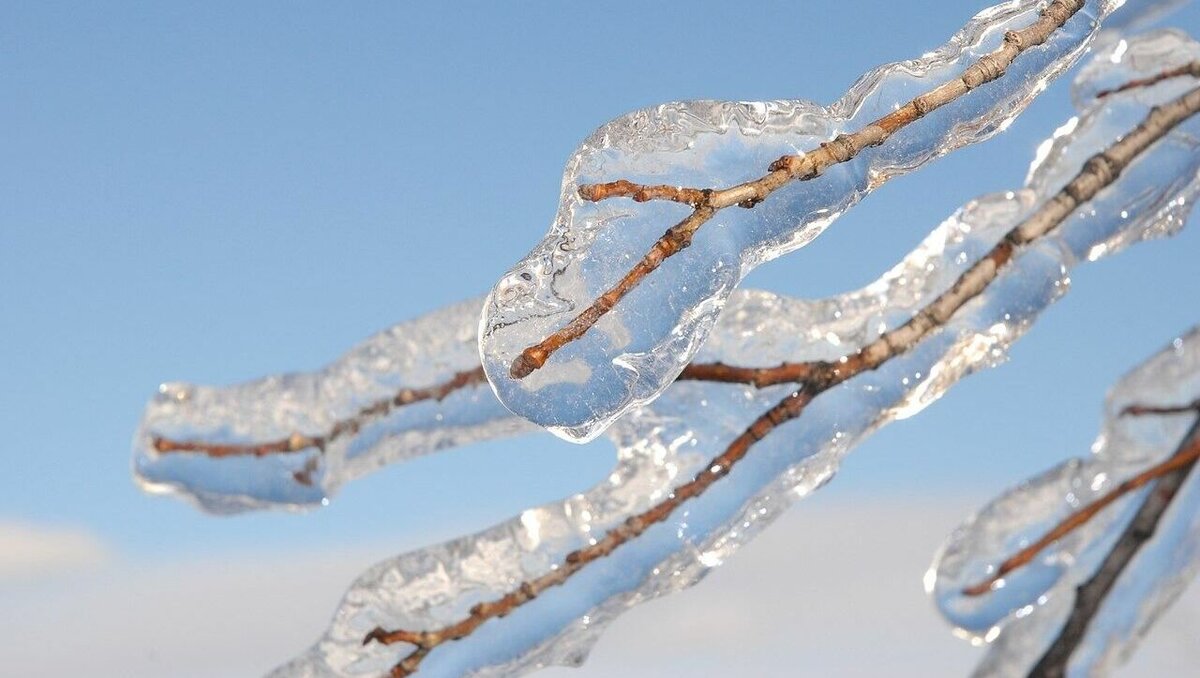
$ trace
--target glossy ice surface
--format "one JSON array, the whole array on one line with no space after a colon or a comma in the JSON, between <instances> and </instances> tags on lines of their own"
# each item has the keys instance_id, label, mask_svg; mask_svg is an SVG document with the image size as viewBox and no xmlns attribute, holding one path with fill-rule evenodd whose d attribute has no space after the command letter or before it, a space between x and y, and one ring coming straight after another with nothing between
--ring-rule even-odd
<instances>
[{"instance_id":1,"label":"glossy ice surface","mask_svg":"<svg viewBox=\"0 0 1200 678\"><path fill-rule=\"evenodd\" d=\"M862 438L884 423L917 413L970 371L996 364L1042 310L1067 290L1069 269L1144 238L1167 235L1181 227L1196 189L1195 120L1143 155L1116 183L1038 244L1020 251L986 292L915 349L818 397L799 419L788 422L760 441L729 475L647 532L501 619L490 621L466 638L436 648L423 662L419 676L514 675L546 665L580 663L605 625L634 604L690 586L734 552L797 498L814 491L835 473L842 457ZM584 494L528 510L488 530L381 562L353 582L325 635L310 650L278 670L280 676L378 675L412 648L361 643L372 627L428 629L461 620L476 603L492 600L561 564L564 555L597 539L631 513L649 507L709 463L752 420L790 391L787 385L764 389L700 382L678 382L652 403L630 412L608 429L620 452L612 475ZM862 290L826 299L798 300L750 290L732 295L713 334L698 352L696 360L771 365L783 360L837 359L908 319L1074 174L1085 160L1135 124L1150 105L1187 85L1179 82L1155 90L1092 102L1080 118L1067 123L1040 150L1024 189L981 197L958 210L890 272ZM1085 93L1114 69L1158 69L1191 43L1169 32L1120 45L1099 56L1082 75L1076 90Z\"/></svg>"},{"instance_id":2,"label":"glossy ice surface","mask_svg":"<svg viewBox=\"0 0 1200 678\"><path fill-rule=\"evenodd\" d=\"M1184 404L1200 396L1200 335L1194 329L1123 379L1111 392L1106 408L1107 420L1089 458L1069 461L997 498L951 536L931 571L928 582L942 612L967 636L995 642L980 675L1023 675L1047 647L1070 611L1074 587L1089 578L1137 507L1132 498L1107 511L1006 578L1003 585L980 597L962 596L962 589L985 578L994 565L1049 529L1064 516L1109 491L1118 482L1164 458L1178 445L1191 422L1188 416L1130 418L1117 416L1129 404ZM1110 97L1101 106L1093 103L1096 92L1200 58L1200 46L1181 32L1161 31L1108 45L1080 74L1073 92L1075 100L1088 108L1060 131L1064 137L1042 148L1031 180L1053 184L1066 176L1067 158L1081 159L1082 145L1119 134L1147 113L1148 108L1197 85L1187 77ZM1082 648L1073 656L1072 675L1089 675L1108 667L1130 652L1155 618L1194 574L1196 565L1196 492L1193 478L1185 485L1154 542L1132 564L1094 622ZM1200 121L1193 119L1176 130L1126 175L1120 185L1101 195L1086 217L1110 236L1096 242L1065 232L1062 242L1076 257L1097 258L1142 236L1178 229L1197 196L1200 167ZM1141 221L1139 228L1127 229L1125 222Z\"/></svg>"},{"instance_id":3,"label":"glossy ice surface","mask_svg":"<svg viewBox=\"0 0 1200 678\"><path fill-rule=\"evenodd\" d=\"M656 398L696 354L741 278L760 263L798 249L814 239L840 215L888 179L913 170L956 148L986 139L1003 128L1085 49L1103 17L1121 3L1091 0L1045 43L1019 56L1002 77L930 113L849 162L832 167L815 180L788 184L753 209L727 208L702 227L690 246L665 262L583 336L554 353L544 367L521 380L510 378L509 367L522 350L562 327L623 276L665 230L691 212L687 206L665 202L636 203L625 198L589 203L578 196L579 185L620 179L701 188L730 186L759 177L776 158L809 150L843 132L855 131L938 85L959 78L971 64L1000 45L1005 32L1030 25L1045 2L1018 0L984 10L941 47L912 60L884 65L865 74L840 100L828 107L801 100L754 102L699 101L664 104L620 117L592 133L569 160L563 180L558 214L544 239L500 279L487 299L480 329L481 354L486 372L502 403L513 412L567 439L586 442L630 409Z\"/></svg>"},{"instance_id":4,"label":"glossy ice surface","mask_svg":"<svg viewBox=\"0 0 1200 678\"><path fill-rule=\"evenodd\" d=\"M942 612L968 637L993 644L976 674L986 676L1023 676L1042 655L1063 624L1074 602L1074 590L1094 573L1146 495L1144 491L1134 492L1040 554L1032 563L1011 573L990 592L978 597L962 596L962 589L986 578L996 563L1043 534L1065 516L1112 490L1117 484L1172 454L1195 421L1195 414L1133 417L1119 414L1127 406L1137 404L1172 405L1189 403L1200 394L1200 329L1193 329L1123 378L1110 392L1105 408L1106 420L1089 457L1073 459L1030 479L991 502L954 532L939 554L927 580ZM1200 560L1200 489L1192 473L1159 524L1155 538L1140 549L1089 626L1081 647L1073 654L1069 674L1082 676L1103 674L1130 654L1158 616L1193 578Z\"/></svg>"}]
</instances>

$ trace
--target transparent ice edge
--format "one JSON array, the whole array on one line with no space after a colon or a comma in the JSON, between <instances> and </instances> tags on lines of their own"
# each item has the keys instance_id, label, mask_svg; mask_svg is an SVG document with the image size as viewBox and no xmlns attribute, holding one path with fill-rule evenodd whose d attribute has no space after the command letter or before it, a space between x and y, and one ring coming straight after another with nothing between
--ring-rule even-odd
<instances>
[{"instance_id":1,"label":"transparent ice edge","mask_svg":"<svg viewBox=\"0 0 1200 678\"><path fill-rule=\"evenodd\" d=\"M278 375L228 387L215 387L178 383L164 383L146 407L134 440L133 470L136 481L149 492L179 494L214 514L269 507L300 509L324 504L343 483L388 464L445 448L534 430L534 426L514 417L498 403L486 383L458 390L441 401L427 401L396 408L387 416L374 419L353 435L341 437L321 450L312 447L292 454L214 458L198 453L157 453L152 438L232 444L252 444L296 435L319 435L371 403L392 397L402 387L422 387L447 381L457 372L477 369L476 330L481 297L447 307L374 335L325 368L315 372Z\"/></svg>"},{"instance_id":2,"label":"transparent ice edge","mask_svg":"<svg viewBox=\"0 0 1200 678\"><path fill-rule=\"evenodd\" d=\"M961 595L962 588L984 579L995 564L1045 532L1068 513L1096 499L1124 479L1156 463L1176 447L1191 421L1186 417L1119 417L1119 412L1129 404L1182 404L1200 396L1200 331L1192 330L1121 380L1108 395L1105 423L1089 458L1068 461L1002 495L973 516L951 536L938 555L926 581L941 611L965 638L992 644L976 676L1023 676L1043 654L1070 613L1075 587L1091 577L1145 495L1142 491L1123 500L1041 554L1033 563L1010 574L1003 586L975 599ZM1154 538L1126 570L1091 625L1081 647L1072 655L1069 676L1103 675L1129 656L1157 617L1197 572L1197 545L1200 534L1200 491L1193 473L1179 493ZM1072 92L1076 102L1091 102L1099 91L1200 58L1200 46L1181 31L1163 30L1107 44L1080 73ZM1169 230L1177 227L1196 198L1200 156L1200 126L1193 119L1177 130L1143 162L1154 162L1153 157L1175 157L1158 169L1176 197L1163 207L1176 213L1160 227ZM1063 128L1073 135L1093 133L1088 129L1120 127L1154 105L1196 86L1195 80L1180 79L1118 96L1108 105ZM1157 197L1149 184L1131 195L1135 203ZM1048 161L1062 150L1051 145L1038 153ZM1109 243L1093 246L1087 256L1102 256Z\"/></svg>"},{"instance_id":3,"label":"transparent ice edge","mask_svg":"<svg viewBox=\"0 0 1200 678\"><path fill-rule=\"evenodd\" d=\"M1123 380L1110 395L1105 428L1093 447L1093 458L1069 461L997 499L952 535L931 570L928 582L940 608L961 634L977 642L992 641L992 647L976 674L991 676L1024 675L1046 649L1069 614L1074 587L1088 578L1129 518L1137 501L1130 498L1045 552L1034 563L1011 574L1003 587L977 599L960 595L962 588L985 577L989 567L1048 529L1065 514L1099 496L1121 479L1149 466L1178 443L1180 421L1116 418L1119 409L1135 401L1158 403L1200 392L1200 358L1189 353L1194 332ZM1070 675L1095 675L1128 656L1155 618L1194 573L1192 536L1177 524L1195 515L1194 481L1190 480L1175 502L1181 509L1171 514L1176 525L1164 525L1152 548L1136 560L1094 623L1081 649L1073 655ZM1116 41L1100 50L1080 74L1073 91L1076 102L1089 102L1099 91L1200 57L1200 46L1181 32L1167 30ZM1191 120L1154 152L1178 155L1171 167L1161 167L1163 173L1179 172L1171 190L1178 194L1166 208L1177 213L1160 227L1175 228L1196 196L1200 128ZM1122 127L1127 120L1139 118L1149 106L1179 94L1197 83L1184 79L1121 95L1098 114L1087 114L1059 132L1078 136L1093 127ZM1061 151L1050 144L1038 153L1045 161ZM1093 246L1088 257L1102 256L1109 243ZM1154 198L1153 189L1144 187L1143 195Z\"/></svg>"},{"instance_id":4,"label":"transparent ice edge","mask_svg":"<svg viewBox=\"0 0 1200 678\"><path fill-rule=\"evenodd\" d=\"M766 437L722 480L638 538L502 619L489 621L469 637L434 649L422 665L419 676L512 676L549 665L579 665L607 623L634 604L693 585L784 510L831 478L844 455L859 441L883 424L918 413L967 373L1003 362L1009 347L1045 308L1068 289L1068 269L1147 238L1172 234L1181 228L1197 189L1196 120L1153 147L1114 184L1037 245L1021 249L986 292L915 349L818 397L804 414ZM607 432L618 447L618 463L610 475L590 491L526 511L483 532L401 555L375 565L352 584L326 633L308 651L275 671L278 676L347 676L383 674L411 647L361 643L373 627L428 629L461 619L473 604L499 597L523 581L545 573L570 552L598 538L632 513L646 509L703 466L756 417L788 393L788 385L759 390L721 383L677 382L660 398L618 420ZM1141 119L1150 104L1178 91L1173 84L1096 103L1040 149L1027 186L1015 192L985 196L967 204L932 232L916 250L876 282L856 292L820 300L799 300L751 290L732 295L712 338L697 353L697 360L770 365L783 360L829 360L855 350L906 319L937 295L1094 154ZM1178 34L1159 34L1146 39L1178 41Z\"/></svg>"},{"instance_id":5,"label":"transparent ice edge","mask_svg":"<svg viewBox=\"0 0 1200 678\"><path fill-rule=\"evenodd\" d=\"M983 580L998 562L1041 535L1066 516L1112 490L1117 484L1171 455L1195 421L1195 414L1135 417L1120 415L1131 404L1175 405L1186 403L1200 396L1200 328L1193 328L1121 379L1110 392L1105 405L1105 422L1088 458L1073 458L1007 491L980 510L955 531L941 549L926 581L942 613L957 626L960 634L978 643L992 643L975 676L1025 676L1061 630L1074 600L1074 590L1095 572L1146 496L1145 491L1133 492L1039 555L1034 562L1008 576L1001 587L975 599L961 595L962 588ZM1068 664L1068 676L1104 676L1130 655L1161 612L1175 599L1200 568L1200 480L1192 472L1163 517L1153 538L1142 546L1089 624L1085 637Z\"/></svg>"},{"instance_id":6,"label":"transparent ice edge","mask_svg":"<svg viewBox=\"0 0 1200 678\"><path fill-rule=\"evenodd\" d=\"M697 353L739 281L757 265L811 243L837 217L891 177L901 175L959 147L984 140L1006 127L1051 80L1075 62L1099 27L1101 19L1122 3L1090 1L1044 44L1019 56L1003 77L948 104L895 133L883 146L865 150L853 161L832 167L815 180L790 184L753 209L726 209L701 229L690 246L664 263L579 339L564 346L539 370L519 381L509 377L509 367L522 350L559 329L623 276L661 234L690 211L684 205L662 202L637 203L619 198L592 204L578 197L578 185L619 179L695 187L726 187L760 176L775 158L811 149L841 133L860 128L935 86L958 78L970 64L999 46L1006 30L1023 28L1034 20L1045 2L1017 0L983 10L942 46L918 58L877 67L861 77L839 101L827 107L800 100L756 102L699 101L670 103L637 111L611 121L587 138L567 163L557 215L543 241L499 279L489 295L480 324L480 350L486 373L501 402L515 413L571 441L584 442L595 437L623 413L658 396Z\"/></svg>"}]
</instances>

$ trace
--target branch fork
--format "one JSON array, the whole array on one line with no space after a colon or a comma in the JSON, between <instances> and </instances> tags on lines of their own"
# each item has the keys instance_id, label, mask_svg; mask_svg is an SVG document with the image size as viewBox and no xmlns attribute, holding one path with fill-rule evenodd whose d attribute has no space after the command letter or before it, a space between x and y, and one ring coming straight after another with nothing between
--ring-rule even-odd
<instances>
[{"instance_id":1,"label":"branch fork","mask_svg":"<svg viewBox=\"0 0 1200 678\"><path fill-rule=\"evenodd\" d=\"M364 638L364 642L396 643L405 638L422 640L391 669L394 678L412 675L431 649L447 641L462 638L490 619L504 616L545 589L562 584L585 565L606 556L670 516L682 504L701 495L713 484L730 473L758 442L784 424L800 416L815 397L859 375L876 369L895 357L904 354L947 323L959 309L985 292L1018 251L1052 232L1076 210L1117 179L1123 169L1150 146L1200 110L1200 88L1196 88L1165 104L1154 108L1142 123L1086 163L1072 180L1002 238L988 253L960 275L953 285L900 326L885 333L857 351L831 362L785 363L773 368L743 368L716 363L691 367L693 373L679 378L704 378L722 382L764 386L779 383L795 383L797 388L761 415L689 481L677 487L667 498L606 533L599 541L568 553L558 567L521 585L495 601L475 606L461 622L428 632L375 630ZM1195 452L1200 457L1200 441Z\"/></svg>"},{"instance_id":2,"label":"branch fork","mask_svg":"<svg viewBox=\"0 0 1200 678\"><path fill-rule=\"evenodd\" d=\"M808 152L780 157L770 165L766 174L757 179L723 189L703 189L644 185L624 180L579 186L578 193L583 200L598 201L615 197L627 197L639 202L657 199L668 200L693 206L694 211L667 231L643 257L614 285L563 327L537 343L525 348L512 362L509 373L512 379L522 379L543 366L555 351L582 336L622 299L665 261L687 247L695 233L719 211L731 206L750 208L765 200L778 189L794 181L812 180L831 166L850 161L865 149L883 144L896 132L971 91L1000 77L1021 53L1044 42L1084 6L1084 0L1053 0L1033 23L1021 30L1006 32L1001 46L966 68L960 77L932 89L855 132L841 134Z\"/></svg>"},{"instance_id":3,"label":"branch fork","mask_svg":"<svg viewBox=\"0 0 1200 678\"><path fill-rule=\"evenodd\" d=\"M1200 456L1200 439L1189 443L1185 442L1178 450L1167 459L1124 481L1107 493L1064 518L1043 536L1000 563L993 574L986 579L963 589L963 594L971 597L980 596L990 592L1010 573L1028 564L1049 547L1087 523L1105 508L1126 495L1186 466L1190 467ZM1121 411L1123 416L1163 416L1189 413L1200 414L1200 399L1185 405L1175 406L1160 406L1132 405Z\"/></svg>"}]
</instances>

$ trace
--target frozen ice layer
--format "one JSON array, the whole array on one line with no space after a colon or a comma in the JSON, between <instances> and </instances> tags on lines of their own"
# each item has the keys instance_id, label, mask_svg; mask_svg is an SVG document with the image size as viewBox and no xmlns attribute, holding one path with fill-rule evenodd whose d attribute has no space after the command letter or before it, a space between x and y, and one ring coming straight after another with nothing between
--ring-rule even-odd
<instances>
[{"instance_id":1,"label":"frozen ice layer","mask_svg":"<svg viewBox=\"0 0 1200 678\"><path fill-rule=\"evenodd\" d=\"M814 180L788 183L751 209L732 207L720 211L697 232L691 244L648 275L583 335L556 350L541 368L518 380L509 372L523 351L560 329L620 280L666 231L690 213L691 207L674 202L615 199L591 202L580 197L579 186L622 179L641 183L704 188L728 187L760 177L777 158L812 150L842 133L858 130L937 86L960 78L969 66L1001 45L1007 32L1031 25L1047 3L1030 0L1003 3L981 12L944 45L916 59L884 65L865 74L840 100L828 107L800 100L753 102L682 101L636 111L606 124L585 140L566 165L557 215L543 241L499 279L488 297L480 327L480 349L486 373L502 403L513 412L572 441L590 440L625 412L658 396L700 349L737 284L755 265L796 250L814 239L841 214L890 178L917 169L940 155L987 138L1004 128L1052 79L1076 61L1107 14L1121 3L1090 0L1044 43L1018 55L1003 76L932 111L850 161L832 166Z\"/></svg>"},{"instance_id":2,"label":"frozen ice layer","mask_svg":"<svg viewBox=\"0 0 1200 678\"><path fill-rule=\"evenodd\" d=\"M1153 146L1106 189L1032 246L1020 248L987 289L916 347L816 397L802 415L770 432L723 478L640 535L499 618L488 620L465 637L435 647L420 664L421 676L513 676L548 665L581 663L605 625L633 605L690 586L726 559L794 501L814 491L834 475L842 459L860 440L888 422L916 414L970 372L997 364L1043 309L1067 291L1070 269L1145 238L1172 234L1181 226L1197 189L1199 122L1193 119ZM472 606L496 600L562 565L567 554L602 539L630 516L659 503L684 481L711 469L712 459L762 413L793 391L789 384L760 389L738 384L681 380L656 400L632 411L607 430L619 451L614 471L587 492L526 511L483 532L408 553L375 565L352 584L327 631L309 650L278 670L280 676L379 675L413 650L413 645L362 643L372 629L433 630L469 617ZM709 340L697 349L696 360L769 366L783 361L838 360L896 327L947 289L986 252L1079 171L1084 162L1140 121L1150 106L1180 92L1185 82L1096 101L1040 149L1026 186L1014 192L984 196L959 209L892 270L862 290L820 300L791 299L761 291L732 293ZM1174 34L1157 34L1144 40L1167 40L1162 59L1195 46ZM1030 587L1040 586L1054 574L1044 568L1031 570ZM1113 69L1132 67L1106 53ZM1146 61L1136 68L1156 68L1165 64Z\"/></svg>"}]
</instances>

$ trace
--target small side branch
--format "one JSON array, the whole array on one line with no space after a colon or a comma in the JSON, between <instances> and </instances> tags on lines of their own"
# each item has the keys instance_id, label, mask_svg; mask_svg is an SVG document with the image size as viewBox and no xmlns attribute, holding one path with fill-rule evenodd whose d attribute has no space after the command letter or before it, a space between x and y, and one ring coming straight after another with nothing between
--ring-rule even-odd
<instances>
[{"instance_id":1,"label":"small side branch","mask_svg":"<svg viewBox=\"0 0 1200 678\"><path fill-rule=\"evenodd\" d=\"M1184 405L1174 406L1163 406L1131 405L1124 408L1121 412L1122 416L1168 415L1195 412L1200 413L1200 398L1190 403Z\"/></svg>"},{"instance_id":2,"label":"small side branch","mask_svg":"<svg viewBox=\"0 0 1200 678\"><path fill-rule=\"evenodd\" d=\"M1180 123L1200 111L1200 87L1152 110L1143 122L1105 150L1088 160L1078 174L1062 189L1017 226L941 294L902 325L885 333L858 351L828 363L805 363L803 368L786 365L766 370L794 369L803 373L795 390L757 418L691 480L677 487L666 499L627 520L594 543L568 553L558 567L537 578L525 582L496 600L475 605L464 619L442 628L428 631L373 629L362 642L411 644L414 649L394 666L389 675L400 678L414 674L425 656L441 644L466 637L486 621L508 615L550 587L560 585L589 563L605 557L673 514L684 503L703 494L712 485L730 473L756 443L787 422L799 417L815 397L854 377L878 368L893 358L907 352L949 321L956 311L983 293L1020 248L1045 236L1117 178L1125 166ZM762 371L713 364L705 368L708 377L723 377L723 381L752 383Z\"/></svg>"},{"instance_id":3,"label":"small side branch","mask_svg":"<svg viewBox=\"0 0 1200 678\"><path fill-rule=\"evenodd\" d=\"M1097 571L1089 580L1077 589L1073 608L1065 624L1029 675L1038 678L1060 678L1065 675L1072 655L1084 639L1091 621L1100 609L1118 579L1143 546L1153 535L1159 523L1196 464L1196 457L1200 455L1200 418L1189 430L1174 457L1192 456L1191 460L1160 478Z\"/></svg>"},{"instance_id":4,"label":"small side branch","mask_svg":"<svg viewBox=\"0 0 1200 678\"><path fill-rule=\"evenodd\" d=\"M342 437L356 433L369 423L386 416L398 408L426 401L440 401L456 391L477 386L487 381L482 367L458 372L446 381L422 388L402 388L392 395L369 404L350 417L336 422L323 434L305 434L296 432L286 437L264 441L237 444L213 442L195 439L177 439L156 435L151 436L151 445L158 454L198 454L214 458L283 455L314 449L323 452L327 445ZM679 376L680 380L709 381L727 383L741 383L760 388L783 383L804 381L821 363L785 363L773 368L734 367L718 363L694 363L687 366Z\"/></svg>"},{"instance_id":5,"label":"small side branch","mask_svg":"<svg viewBox=\"0 0 1200 678\"><path fill-rule=\"evenodd\" d=\"M989 578L964 589L963 593L968 596L978 596L990 592L994 585L1011 572L1031 562L1036 556L1054 543L1086 524L1102 510L1128 494L1185 467L1190 467L1200 456L1200 438L1189 444L1185 444L1166 460L1124 481L1099 498L1067 516L1042 537L1003 561ZM1122 413L1133 415L1167 415L1200 412L1200 401L1186 405L1169 407L1133 406L1125 409Z\"/></svg>"},{"instance_id":6,"label":"small side branch","mask_svg":"<svg viewBox=\"0 0 1200 678\"><path fill-rule=\"evenodd\" d=\"M543 366L554 352L583 335L644 279L668 259L689 246L697 231L719 211L732 206L753 207L792 181L806 181L821 175L829 167L852 160L864 149L881 145L895 133L929 113L1000 77L1021 53L1043 43L1085 5L1083 0L1055 0L1044 8L1036 21L1019 31L1008 31L1001 46L969 66L958 79L943 84L911 100L904 105L853 133L841 134L809 152L781 157L769 166L768 173L757 179L720 190L641 185L625 180L580 186L579 193L584 199L597 201L614 197L629 197L639 201L662 199L688 204L695 208L692 213L666 231L637 264L614 285L566 325L541 341L524 349L510 367L511 378L522 379Z\"/></svg>"},{"instance_id":7,"label":"small side branch","mask_svg":"<svg viewBox=\"0 0 1200 678\"><path fill-rule=\"evenodd\" d=\"M324 434L310 435L294 433L287 437L269 441L243 444L225 444L194 440L178 440L156 435L152 436L151 445L160 454L183 453L200 454L215 458L248 456L261 457L270 455L295 453L314 448L323 453L329 444L347 435L353 435L370 422L386 416L398 408L425 401L441 401L453 392L487 382L482 367L455 373L450 379L431 386L419 388L402 388L393 395L370 403L351 416L336 422Z\"/></svg>"},{"instance_id":8,"label":"small side branch","mask_svg":"<svg viewBox=\"0 0 1200 678\"><path fill-rule=\"evenodd\" d=\"M652 200L662 200L676 202L698 207L706 203L713 192L711 189L700 189L661 185L645 185L623 180L612 182L579 186L579 196L585 200L596 202L614 197L626 197L638 202L646 202Z\"/></svg>"},{"instance_id":9,"label":"small side branch","mask_svg":"<svg viewBox=\"0 0 1200 678\"><path fill-rule=\"evenodd\" d=\"M692 363L676 378L680 381L703 381L744 384L760 388L786 383L802 384L811 380L821 372L830 370L832 365L824 361L809 361L805 362L785 362L775 367L742 367L727 365L721 362L707 363Z\"/></svg>"},{"instance_id":10,"label":"small side branch","mask_svg":"<svg viewBox=\"0 0 1200 678\"><path fill-rule=\"evenodd\" d=\"M1142 88L1154 85L1166 80L1180 77L1189 76L1195 78L1200 78L1200 61L1194 61L1176 68L1163 71L1150 77L1132 80L1117 87L1100 91L1096 95L1097 99L1134 89Z\"/></svg>"}]
</instances>

